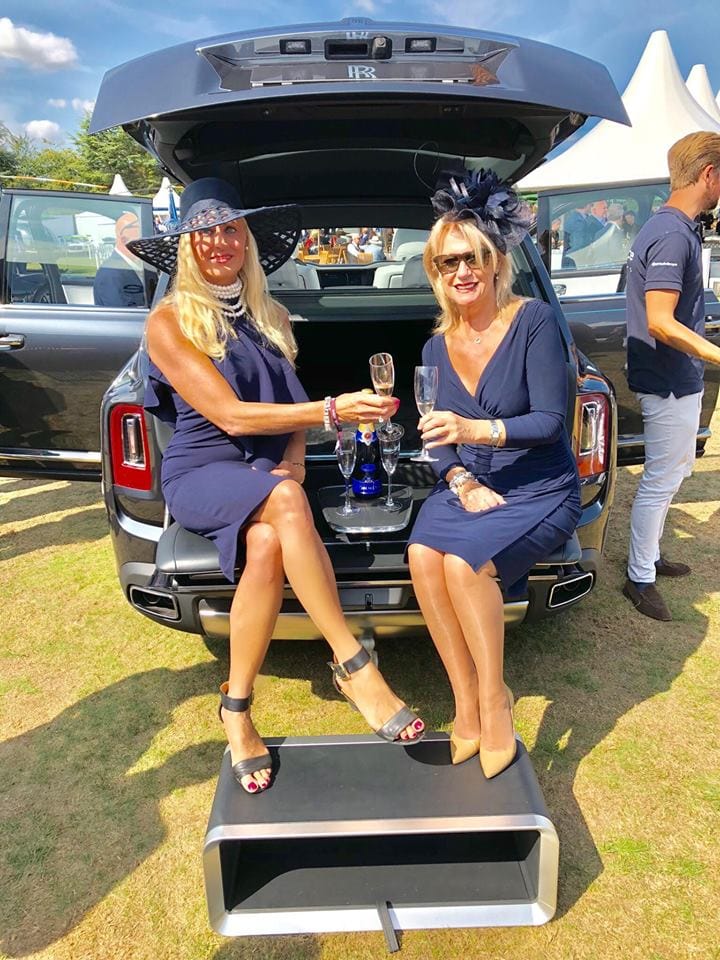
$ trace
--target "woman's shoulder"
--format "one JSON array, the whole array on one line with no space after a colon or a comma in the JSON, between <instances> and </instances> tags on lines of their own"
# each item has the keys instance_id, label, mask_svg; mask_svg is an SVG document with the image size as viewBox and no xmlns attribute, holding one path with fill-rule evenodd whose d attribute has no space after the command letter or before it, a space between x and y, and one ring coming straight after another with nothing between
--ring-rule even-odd
<instances>
[{"instance_id":1,"label":"woman's shoulder","mask_svg":"<svg viewBox=\"0 0 720 960\"><path fill-rule=\"evenodd\" d=\"M521 316L525 325L529 331L535 330L547 324L557 325L557 320L555 312L552 306L544 301L533 298L528 298L521 301L518 307L516 314Z\"/></svg>"}]
</instances>

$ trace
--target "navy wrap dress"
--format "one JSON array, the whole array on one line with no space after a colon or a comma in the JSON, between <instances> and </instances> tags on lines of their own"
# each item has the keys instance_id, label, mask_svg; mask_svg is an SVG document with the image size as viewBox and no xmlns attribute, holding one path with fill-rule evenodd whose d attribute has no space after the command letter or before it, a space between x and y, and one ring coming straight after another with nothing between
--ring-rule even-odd
<instances>
[{"instance_id":1,"label":"navy wrap dress","mask_svg":"<svg viewBox=\"0 0 720 960\"><path fill-rule=\"evenodd\" d=\"M164 421L175 424L175 431L163 455L161 474L162 491L171 515L180 525L213 541L218 549L221 571L230 582L236 582L235 571L238 559L238 536L250 517L283 478L269 473L283 458L291 434L237 437L230 436L195 410L174 390L160 370L151 361L145 395L145 408ZM242 402L293 403L307 401L307 396L288 360L261 335L236 302L227 312L237 336L228 340L226 357L212 361Z\"/></svg>"},{"instance_id":2,"label":"navy wrap dress","mask_svg":"<svg viewBox=\"0 0 720 960\"><path fill-rule=\"evenodd\" d=\"M568 393L566 353L553 309L541 301L529 300L521 305L503 339L485 367L473 394L469 393L452 366L443 335L433 336L423 347L422 364L438 366L439 388L435 410L450 411L469 419L502 419L506 432L505 446L496 449L484 444L434 447L430 452L439 459L433 466L440 479L420 510L409 540L462 558L476 571L492 559L507 595L521 595L526 589L528 571L573 534L581 514L579 478L565 427ZM505 504L479 512L467 512L443 478L453 466L462 466L474 474L480 482L504 497Z\"/></svg>"}]
</instances>

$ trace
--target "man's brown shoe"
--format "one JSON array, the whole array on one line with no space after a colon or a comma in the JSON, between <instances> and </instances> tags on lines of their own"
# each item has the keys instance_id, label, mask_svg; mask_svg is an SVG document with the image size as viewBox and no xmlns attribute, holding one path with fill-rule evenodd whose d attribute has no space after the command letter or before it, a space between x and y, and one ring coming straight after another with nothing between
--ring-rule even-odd
<instances>
[{"instance_id":1,"label":"man's brown shoe","mask_svg":"<svg viewBox=\"0 0 720 960\"><path fill-rule=\"evenodd\" d=\"M641 591L628 579L625 583L622 592L633 604L638 612L651 618L661 621L672 621L672 616L661 595L653 584L649 584Z\"/></svg>"},{"instance_id":2,"label":"man's brown shoe","mask_svg":"<svg viewBox=\"0 0 720 960\"><path fill-rule=\"evenodd\" d=\"M691 568L686 564L679 562L672 562L661 555L660 560L655 563L656 575L670 577L682 577L690 574Z\"/></svg>"}]
</instances>

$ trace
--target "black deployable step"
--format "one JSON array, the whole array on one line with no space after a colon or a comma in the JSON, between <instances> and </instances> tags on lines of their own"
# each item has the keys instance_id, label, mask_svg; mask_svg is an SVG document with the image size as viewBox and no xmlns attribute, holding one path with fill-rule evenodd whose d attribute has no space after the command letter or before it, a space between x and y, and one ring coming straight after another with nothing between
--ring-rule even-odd
<instances>
[{"instance_id":1,"label":"black deployable step","mask_svg":"<svg viewBox=\"0 0 720 960\"><path fill-rule=\"evenodd\" d=\"M274 784L262 795L247 796L233 779L228 752L224 757L205 842L204 863L209 916L214 929L229 936L382 929L382 920L396 930L441 927L495 926L545 923L555 912L559 844L523 743L512 766L491 781L485 780L476 757L457 767L451 766L448 740L445 734L432 734L410 748L385 743L371 735L267 740L274 762Z\"/></svg>"}]
</instances>

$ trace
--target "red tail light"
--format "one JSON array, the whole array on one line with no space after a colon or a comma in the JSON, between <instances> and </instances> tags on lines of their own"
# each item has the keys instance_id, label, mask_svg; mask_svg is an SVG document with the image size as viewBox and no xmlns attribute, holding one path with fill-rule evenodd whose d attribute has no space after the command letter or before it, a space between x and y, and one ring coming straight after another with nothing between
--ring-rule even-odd
<instances>
[{"instance_id":1,"label":"red tail light","mask_svg":"<svg viewBox=\"0 0 720 960\"><path fill-rule=\"evenodd\" d=\"M579 394L574 435L575 454L581 481L590 480L607 471L609 454L609 435L611 411L609 398L603 394L597 393Z\"/></svg>"},{"instance_id":2,"label":"red tail light","mask_svg":"<svg viewBox=\"0 0 720 960\"><path fill-rule=\"evenodd\" d=\"M139 405L123 404L115 407L111 410L109 424L112 476L113 484L140 491L149 491L152 487L152 480L146 427L143 408Z\"/></svg>"}]
</instances>

